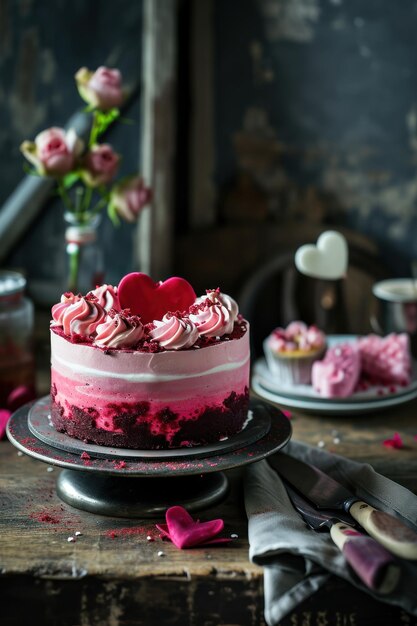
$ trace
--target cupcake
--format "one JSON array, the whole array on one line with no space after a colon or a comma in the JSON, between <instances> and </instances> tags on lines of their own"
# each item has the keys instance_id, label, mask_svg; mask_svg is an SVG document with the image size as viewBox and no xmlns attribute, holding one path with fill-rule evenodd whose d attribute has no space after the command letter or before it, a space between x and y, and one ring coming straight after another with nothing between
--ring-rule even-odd
<instances>
[{"instance_id":1,"label":"cupcake","mask_svg":"<svg viewBox=\"0 0 417 626\"><path fill-rule=\"evenodd\" d=\"M278 382L284 385L303 384L311 384L311 374L313 363L324 355L326 348L326 339L324 333L315 326L307 326L304 322L294 321L285 328L278 327L264 340L264 350L269 369L274 375Z\"/></svg>"}]
</instances>

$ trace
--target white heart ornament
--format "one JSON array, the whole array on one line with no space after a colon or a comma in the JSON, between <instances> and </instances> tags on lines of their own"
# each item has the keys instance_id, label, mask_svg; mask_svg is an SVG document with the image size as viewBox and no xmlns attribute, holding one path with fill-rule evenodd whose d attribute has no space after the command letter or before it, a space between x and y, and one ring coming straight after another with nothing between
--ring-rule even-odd
<instances>
[{"instance_id":1,"label":"white heart ornament","mask_svg":"<svg viewBox=\"0 0 417 626\"><path fill-rule=\"evenodd\" d=\"M317 245L311 244L303 245L296 251L295 258L295 264L297 268L301 273L312 277L332 280L341 278L346 275L348 264L348 248L346 240L343 235L335 231L326 231L320 235L317 241Z\"/></svg>"}]
</instances>

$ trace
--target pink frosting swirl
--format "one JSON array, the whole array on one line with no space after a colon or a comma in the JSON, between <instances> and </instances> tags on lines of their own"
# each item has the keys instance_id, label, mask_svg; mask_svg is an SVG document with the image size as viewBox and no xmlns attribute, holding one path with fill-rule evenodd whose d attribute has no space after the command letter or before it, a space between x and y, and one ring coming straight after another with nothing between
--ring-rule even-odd
<instances>
[{"instance_id":1,"label":"pink frosting swirl","mask_svg":"<svg viewBox=\"0 0 417 626\"><path fill-rule=\"evenodd\" d=\"M320 348L325 345L325 334L315 326L307 326L304 322L298 321L294 321L289 324L286 329L279 327L274 330L269 337L268 342L271 349L275 351L292 351L299 350L308 351Z\"/></svg>"},{"instance_id":2,"label":"pink frosting swirl","mask_svg":"<svg viewBox=\"0 0 417 626\"><path fill-rule=\"evenodd\" d=\"M232 333L238 312L238 308L236 302L228 296L219 292L219 290L214 290L208 292L206 297L197 298L196 304L190 307L190 319L197 327L199 335L209 337L218 337Z\"/></svg>"},{"instance_id":3,"label":"pink frosting swirl","mask_svg":"<svg viewBox=\"0 0 417 626\"><path fill-rule=\"evenodd\" d=\"M104 320L106 313L102 306L94 298L82 297L67 307L62 316L62 324L65 335L79 335L82 337L88 337L94 333L98 325Z\"/></svg>"},{"instance_id":4,"label":"pink frosting swirl","mask_svg":"<svg viewBox=\"0 0 417 626\"><path fill-rule=\"evenodd\" d=\"M97 334L94 341L95 345L106 348L128 348L133 346L139 342L144 336L144 328L138 316L128 316L122 312L106 316L105 320L97 326L96 331Z\"/></svg>"},{"instance_id":5,"label":"pink frosting swirl","mask_svg":"<svg viewBox=\"0 0 417 626\"><path fill-rule=\"evenodd\" d=\"M82 297L79 295L75 295L71 292L67 292L62 295L60 302L54 305L51 310L52 316L51 326L54 327L62 326L63 322L62 321L63 315L66 309L75 302L77 302Z\"/></svg>"},{"instance_id":6,"label":"pink frosting swirl","mask_svg":"<svg viewBox=\"0 0 417 626\"><path fill-rule=\"evenodd\" d=\"M184 349L192 347L199 338L199 334L197 329L193 322L187 318L181 318L175 315L169 313L163 316L162 321L154 320L154 329L150 331L150 336L160 344L160 345L168 350L175 350Z\"/></svg>"},{"instance_id":7,"label":"pink frosting swirl","mask_svg":"<svg viewBox=\"0 0 417 626\"><path fill-rule=\"evenodd\" d=\"M121 310L117 292L117 287L113 287L112 285L103 284L90 292L88 295L94 295L98 302L107 312L113 309L117 311Z\"/></svg>"}]
</instances>

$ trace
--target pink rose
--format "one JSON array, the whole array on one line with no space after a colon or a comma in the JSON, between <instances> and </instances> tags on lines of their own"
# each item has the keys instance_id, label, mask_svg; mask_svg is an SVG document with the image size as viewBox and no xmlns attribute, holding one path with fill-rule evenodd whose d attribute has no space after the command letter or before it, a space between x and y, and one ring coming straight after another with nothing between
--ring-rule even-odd
<instances>
[{"instance_id":1,"label":"pink rose","mask_svg":"<svg viewBox=\"0 0 417 626\"><path fill-rule=\"evenodd\" d=\"M76 163L76 159L83 149L83 144L78 138L73 129L67 132L61 128L53 127L39 133L36 137L34 142L24 141L21 146L21 150L25 157L34 165L38 172L42 175L63 176L71 171L74 167Z\"/></svg>"},{"instance_id":2,"label":"pink rose","mask_svg":"<svg viewBox=\"0 0 417 626\"><path fill-rule=\"evenodd\" d=\"M124 96L122 89L122 77L119 70L102 66L93 72L84 67L79 69L75 76L77 87L82 98L89 104L98 109L105 111L110 109L119 107L123 102Z\"/></svg>"},{"instance_id":3,"label":"pink rose","mask_svg":"<svg viewBox=\"0 0 417 626\"><path fill-rule=\"evenodd\" d=\"M139 176L131 177L116 185L111 192L110 205L111 209L119 216L128 222L135 222L143 208L149 203L152 195L151 191Z\"/></svg>"},{"instance_id":4,"label":"pink rose","mask_svg":"<svg viewBox=\"0 0 417 626\"><path fill-rule=\"evenodd\" d=\"M120 158L113 150L111 146L107 144L93 145L85 157L81 174L86 184L92 187L96 187L100 185L109 183L113 179L117 172Z\"/></svg>"}]
</instances>

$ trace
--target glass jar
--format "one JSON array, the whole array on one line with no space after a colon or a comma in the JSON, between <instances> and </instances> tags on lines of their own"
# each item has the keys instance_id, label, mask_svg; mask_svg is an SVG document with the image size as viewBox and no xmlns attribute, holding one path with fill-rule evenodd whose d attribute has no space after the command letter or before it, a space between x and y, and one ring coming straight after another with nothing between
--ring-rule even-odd
<instances>
[{"instance_id":1,"label":"glass jar","mask_svg":"<svg viewBox=\"0 0 417 626\"><path fill-rule=\"evenodd\" d=\"M103 254L97 236L97 231L100 221L100 216L96 215L84 221L78 221L74 215L68 212L64 215L67 226L65 234L66 245L67 267L67 279L66 290L75 293L81 293L84 295L89 291L95 289L97 285L101 285L104 280L104 269Z\"/></svg>"},{"instance_id":2,"label":"glass jar","mask_svg":"<svg viewBox=\"0 0 417 626\"><path fill-rule=\"evenodd\" d=\"M22 385L34 392L35 384L35 370L33 348L34 309L31 301L23 295L27 281L20 273L9 271L0 271L0 408L6 408L9 395L13 390Z\"/></svg>"}]
</instances>

